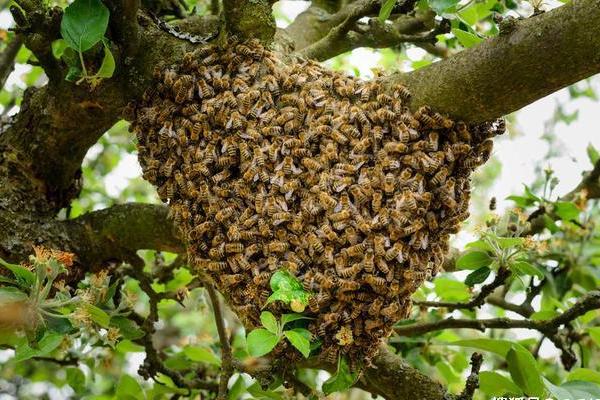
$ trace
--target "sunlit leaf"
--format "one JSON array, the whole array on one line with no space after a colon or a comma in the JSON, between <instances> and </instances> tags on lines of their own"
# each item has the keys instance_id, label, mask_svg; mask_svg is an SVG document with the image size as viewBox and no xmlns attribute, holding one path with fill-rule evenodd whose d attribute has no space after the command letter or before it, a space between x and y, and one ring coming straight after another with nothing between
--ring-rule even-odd
<instances>
[{"instance_id":1,"label":"sunlit leaf","mask_svg":"<svg viewBox=\"0 0 600 400\"><path fill-rule=\"evenodd\" d=\"M585 368L577 368L569 373L567 376L567 381L582 381L591 382L596 384L600 384L600 372Z\"/></svg>"},{"instance_id":2,"label":"sunlit leaf","mask_svg":"<svg viewBox=\"0 0 600 400\"><path fill-rule=\"evenodd\" d=\"M103 37L108 26L109 14L108 8L99 0L76 0L65 9L62 19L60 31L62 36L70 47L80 52L88 50L100 41Z\"/></svg>"},{"instance_id":3,"label":"sunlit leaf","mask_svg":"<svg viewBox=\"0 0 600 400\"><path fill-rule=\"evenodd\" d=\"M248 334L247 339L247 345L248 351L251 356L258 357L262 356L272 351L277 344L280 338L273 333L265 329L260 328L252 331Z\"/></svg>"},{"instance_id":4,"label":"sunlit leaf","mask_svg":"<svg viewBox=\"0 0 600 400\"><path fill-rule=\"evenodd\" d=\"M513 342L508 340L494 339L483 338L479 339L475 339L461 340L449 343L449 345L456 346L475 348L481 350L492 352L501 356L501 357L505 357L513 345Z\"/></svg>"},{"instance_id":5,"label":"sunlit leaf","mask_svg":"<svg viewBox=\"0 0 600 400\"><path fill-rule=\"evenodd\" d=\"M110 317L107 313L98 307L92 304L84 303L82 306L85 308L91 319L95 323L104 328L109 328Z\"/></svg>"},{"instance_id":6,"label":"sunlit leaf","mask_svg":"<svg viewBox=\"0 0 600 400\"><path fill-rule=\"evenodd\" d=\"M466 48L469 48L481 42L483 39L476 35L472 33L468 32L456 28L451 30L456 37L461 45Z\"/></svg>"},{"instance_id":7,"label":"sunlit leaf","mask_svg":"<svg viewBox=\"0 0 600 400\"><path fill-rule=\"evenodd\" d=\"M117 385L116 393L117 398L122 399L145 399L145 395L143 389L139 383L136 379L128 375L122 375Z\"/></svg>"},{"instance_id":8,"label":"sunlit leaf","mask_svg":"<svg viewBox=\"0 0 600 400\"><path fill-rule=\"evenodd\" d=\"M283 332L285 336L293 346L301 352L305 358L308 358L311 350L310 347L310 333L307 329L297 328Z\"/></svg>"},{"instance_id":9,"label":"sunlit leaf","mask_svg":"<svg viewBox=\"0 0 600 400\"><path fill-rule=\"evenodd\" d=\"M580 211L574 203L570 202L559 201L554 204L554 211L562 220L566 221L577 220L579 216Z\"/></svg>"},{"instance_id":10,"label":"sunlit leaf","mask_svg":"<svg viewBox=\"0 0 600 400\"><path fill-rule=\"evenodd\" d=\"M441 298L445 300L452 301L464 301L470 298L470 293L467 286L462 282L445 278L437 278L434 282L434 289L436 294Z\"/></svg>"},{"instance_id":11,"label":"sunlit leaf","mask_svg":"<svg viewBox=\"0 0 600 400\"><path fill-rule=\"evenodd\" d=\"M459 257L456 263L457 268L462 269L475 270L480 268L489 266L493 260L486 252L480 251L471 251Z\"/></svg>"},{"instance_id":12,"label":"sunlit leaf","mask_svg":"<svg viewBox=\"0 0 600 400\"><path fill-rule=\"evenodd\" d=\"M394 6L396 2L396 0L385 0L385 1L380 10L379 15L379 20L382 22L386 21L390 16Z\"/></svg>"},{"instance_id":13,"label":"sunlit leaf","mask_svg":"<svg viewBox=\"0 0 600 400\"><path fill-rule=\"evenodd\" d=\"M209 348L204 346L186 346L183 351L187 358L193 361L197 362L206 363L217 366L221 366L221 361L219 357Z\"/></svg>"},{"instance_id":14,"label":"sunlit leaf","mask_svg":"<svg viewBox=\"0 0 600 400\"><path fill-rule=\"evenodd\" d=\"M272 333L276 334L279 332L279 328L277 320L274 315L270 312L269 311L265 311L260 314L260 319L263 326L265 328Z\"/></svg>"},{"instance_id":15,"label":"sunlit leaf","mask_svg":"<svg viewBox=\"0 0 600 400\"><path fill-rule=\"evenodd\" d=\"M596 163L600 158L600 154L597 149L596 149L592 143L589 143L586 150L587 150L587 154L589 159L592 164L596 164Z\"/></svg>"},{"instance_id":16,"label":"sunlit leaf","mask_svg":"<svg viewBox=\"0 0 600 400\"><path fill-rule=\"evenodd\" d=\"M86 380L85 375L81 369L74 367L70 367L66 369L66 377L68 385L77 393L82 393L85 389L85 384Z\"/></svg>"}]
</instances>

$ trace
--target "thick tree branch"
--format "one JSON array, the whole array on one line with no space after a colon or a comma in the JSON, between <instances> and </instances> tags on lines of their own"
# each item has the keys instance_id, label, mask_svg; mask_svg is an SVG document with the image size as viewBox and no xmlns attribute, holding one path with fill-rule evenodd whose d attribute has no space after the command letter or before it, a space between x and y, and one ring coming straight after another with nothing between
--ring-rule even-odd
<instances>
[{"instance_id":1,"label":"thick tree branch","mask_svg":"<svg viewBox=\"0 0 600 400\"><path fill-rule=\"evenodd\" d=\"M551 11L516 23L513 31L488 40L447 59L407 74L396 73L382 79L389 87L399 83L405 84L413 94L412 107L428 105L440 112L471 122L479 122L501 117L553 92L587 77L600 72L600 43L597 39L600 34L600 0L575 0L570 3Z\"/></svg>"},{"instance_id":2,"label":"thick tree branch","mask_svg":"<svg viewBox=\"0 0 600 400\"><path fill-rule=\"evenodd\" d=\"M192 44L174 37L159 29L150 18L140 16L139 35L136 57L124 59L115 76L105 80L95 89L65 81L62 77L41 88L30 88L25 94L20 112L11 126L0 135L0 161L5 162L12 158L28 162L28 166L22 162L19 168L24 171L23 177L34 190L28 195L40 199L40 208L38 212L53 214L78 194L81 163L88 149L118 120L125 105L141 95L151 81L153 69L157 66L180 62L186 52L192 48ZM206 21L195 19L196 26L205 33L214 31L218 22L212 17Z\"/></svg>"},{"instance_id":3,"label":"thick tree branch","mask_svg":"<svg viewBox=\"0 0 600 400\"><path fill-rule=\"evenodd\" d=\"M265 44L270 44L273 40L276 28L271 9L271 2L267 0L223 0L223 9L225 17L226 29L229 34L234 35L243 40L245 39L256 38Z\"/></svg>"}]
</instances>

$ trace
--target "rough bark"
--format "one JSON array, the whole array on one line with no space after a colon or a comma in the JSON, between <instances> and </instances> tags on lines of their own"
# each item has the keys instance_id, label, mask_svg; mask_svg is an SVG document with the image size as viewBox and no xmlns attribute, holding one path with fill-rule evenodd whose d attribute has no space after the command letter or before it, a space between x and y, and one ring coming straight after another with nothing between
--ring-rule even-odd
<instances>
[{"instance_id":1,"label":"rough bark","mask_svg":"<svg viewBox=\"0 0 600 400\"><path fill-rule=\"evenodd\" d=\"M390 85L401 82L408 86L413 95L413 107L428 105L439 111L469 122L480 122L503 116L573 83L600 72L600 0L575 0L568 4L546 13L511 24L497 37L485 41L474 47L428 67L406 74L397 73L383 79Z\"/></svg>"}]
</instances>

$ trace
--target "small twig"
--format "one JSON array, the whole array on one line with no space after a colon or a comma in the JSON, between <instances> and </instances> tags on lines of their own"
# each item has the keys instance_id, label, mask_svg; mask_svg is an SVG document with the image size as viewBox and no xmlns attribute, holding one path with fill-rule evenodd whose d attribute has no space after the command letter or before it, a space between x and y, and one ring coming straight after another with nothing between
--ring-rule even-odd
<instances>
[{"instance_id":1,"label":"small twig","mask_svg":"<svg viewBox=\"0 0 600 400\"><path fill-rule=\"evenodd\" d=\"M591 291L582 298L568 310L554 318L549 320L531 320L527 319L519 320L504 318L480 319L459 319L449 318L434 322L422 323L396 327L395 332L402 336L413 336L435 331L451 328L457 329L461 328L478 330L483 331L487 329L507 329L520 328L537 330L549 336L557 332L558 328L569 323L589 311L596 309L600 309L600 291Z\"/></svg>"},{"instance_id":2,"label":"small twig","mask_svg":"<svg viewBox=\"0 0 600 400\"><path fill-rule=\"evenodd\" d=\"M62 359L57 359L50 357L34 357L33 360L40 361L49 362L57 364L63 366L75 366L79 364L79 359L71 357L69 357Z\"/></svg>"},{"instance_id":3,"label":"small twig","mask_svg":"<svg viewBox=\"0 0 600 400\"><path fill-rule=\"evenodd\" d=\"M15 59L23 43L23 39L21 35L16 35L10 43L8 43L5 49L0 56L0 89L4 88L4 86L8 77L13 70L14 69Z\"/></svg>"},{"instance_id":4,"label":"small twig","mask_svg":"<svg viewBox=\"0 0 600 400\"><path fill-rule=\"evenodd\" d=\"M500 296L490 295L486 300L487 303L506 310L514 312L522 316L527 317L531 316L535 312L531 304L524 302L521 304L516 304L508 302L504 298Z\"/></svg>"},{"instance_id":5,"label":"small twig","mask_svg":"<svg viewBox=\"0 0 600 400\"><path fill-rule=\"evenodd\" d=\"M457 398L457 400L472 400L476 390L479 386L479 374L483 360L483 356L479 353L472 353L471 360L471 372L467 379L465 387L461 394Z\"/></svg>"},{"instance_id":6,"label":"small twig","mask_svg":"<svg viewBox=\"0 0 600 400\"><path fill-rule=\"evenodd\" d=\"M212 285L208 284L205 286L210 298L212 304L218 333L221 345L221 358L222 360L221 373L219 385L218 400L224 400L227 396L227 385L230 378L233 373L233 360L229 337L226 332L224 320L224 317L219 299L216 291Z\"/></svg>"}]
</instances>

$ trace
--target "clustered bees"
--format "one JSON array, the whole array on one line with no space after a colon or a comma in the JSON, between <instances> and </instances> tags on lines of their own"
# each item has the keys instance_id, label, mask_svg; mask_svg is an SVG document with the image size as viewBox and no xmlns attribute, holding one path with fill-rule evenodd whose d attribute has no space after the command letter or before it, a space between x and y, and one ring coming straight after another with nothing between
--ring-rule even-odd
<instances>
[{"instance_id":1,"label":"clustered bees","mask_svg":"<svg viewBox=\"0 0 600 400\"><path fill-rule=\"evenodd\" d=\"M207 44L184 56L183 64L156 71L157 82L129 112L139 144L139 157L145 178L157 186L161 199L169 204L171 216L188 242L189 255L195 267L207 272L248 327L256 327L270 292L269 282L273 272L283 269L295 275L312 294L306 313L314 317L308 329L322 341L321 357L334 363L340 354L347 354L352 361L372 357L381 339L389 335L394 324L409 314L411 294L441 267L449 237L468 216L470 172L488 159L492 148L490 137L502 132L502 124L491 123L473 127L451 121L425 107L412 114L407 105L410 94L402 85L386 92L377 80L366 82L324 68L314 61L279 62L276 55L253 40L244 43L230 42L226 49ZM274 312L285 312L281 304L269 304Z\"/></svg>"}]
</instances>

